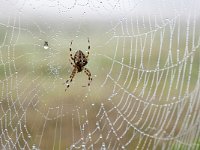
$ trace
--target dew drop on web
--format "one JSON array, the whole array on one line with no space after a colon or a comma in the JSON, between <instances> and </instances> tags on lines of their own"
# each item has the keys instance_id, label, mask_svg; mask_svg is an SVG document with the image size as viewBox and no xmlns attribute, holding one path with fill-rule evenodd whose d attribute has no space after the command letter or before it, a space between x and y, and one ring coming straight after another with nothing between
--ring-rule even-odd
<instances>
[{"instance_id":1,"label":"dew drop on web","mask_svg":"<svg viewBox=\"0 0 200 150\"><path fill-rule=\"evenodd\" d=\"M44 43L44 47L42 47L46 50L49 48L48 43L46 40Z\"/></svg>"}]
</instances>

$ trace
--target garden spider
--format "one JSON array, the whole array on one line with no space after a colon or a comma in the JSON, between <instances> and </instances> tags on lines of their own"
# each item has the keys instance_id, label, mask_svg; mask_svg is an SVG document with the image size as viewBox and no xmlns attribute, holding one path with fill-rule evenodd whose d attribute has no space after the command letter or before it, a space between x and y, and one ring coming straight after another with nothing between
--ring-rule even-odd
<instances>
[{"instance_id":1,"label":"garden spider","mask_svg":"<svg viewBox=\"0 0 200 150\"><path fill-rule=\"evenodd\" d=\"M71 60L69 59L72 66L73 66L73 70L71 74L69 79L67 80L66 80L65 84L67 85L65 91L66 91L68 87L69 89L70 84L68 83L71 83L76 74L76 73L81 72L84 70L84 71L88 77L89 82L88 85L89 87L92 80L91 74L89 70L86 68L85 67L88 62L89 53L90 47L90 42L88 37L88 51L86 51L87 55L86 55L80 50L76 51L75 55L74 56L73 58L72 51L72 47L71 49L72 43L74 41L71 41L69 50L70 52L70 56Z\"/></svg>"}]
</instances>

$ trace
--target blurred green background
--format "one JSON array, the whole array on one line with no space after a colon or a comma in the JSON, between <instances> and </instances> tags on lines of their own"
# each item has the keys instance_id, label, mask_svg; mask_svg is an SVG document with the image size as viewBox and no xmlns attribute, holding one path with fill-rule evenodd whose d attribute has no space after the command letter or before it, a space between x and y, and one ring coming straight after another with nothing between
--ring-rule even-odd
<instances>
[{"instance_id":1,"label":"blurred green background","mask_svg":"<svg viewBox=\"0 0 200 150\"><path fill-rule=\"evenodd\" d=\"M159 27L155 24L150 29L149 22L141 19L134 19L127 18L123 20L113 19L111 24L110 20L89 20L58 22L25 21L21 22L20 26L14 24L14 22L10 22L8 26L0 25L0 62L0 82L1 102L0 106L1 136L2 145L6 144L6 138L10 143L11 149L30 148L51 149L64 149L68 148L77 141L83 138L87 142L86 149L93 144L96 150L102 147L103 141L107 146L114 147L117 138L123 137L120 142L115 145L120 149L120 144L127 143L131 140L130 144L125 149L132 149L138 147L138 149L153 148L156 141L158 150L164 145L173 149L186 149L188 145L180 144L175 139L169 140L184 133L183 128L192 125L198 118L198 113L199 103L196 101L200 98L190 96L198 90L199 82L199 36L198 21L193 24L193 18L190 19L189 31L187 31L187 20L177 17L158 23ZM88 77L82 72L77 74L71 84L69 89L65 92L66 87L63 83L69 78L73 68L70 64L69 59L69 42L73 40L72 50L74 55L77 50L86 52L88 44L86 38L90 37L91 50L87 67L91 72L93 79L90 87L81 87L88 84ZM162 118L166 114L166 124L157 125L152 123ZM199 149L199 139L194 136L194 140L188 141L191 144L198 143L195 148ZM116 129L118 137L114 134L110 133L112 126ZM44 48L44 41L48 41L49 46L48 50ZM135 128L132 128L125 120L133 124ZM156 136L157 130L164 130L157 135ZM167 140L161 140L152 137L159 137ZM155 113L159 115L155 117L151 117ZM188 114L192 115L191 119L188 119ZM80 150L83 142L79 142ZM100 129L96 131L99 122ZM183 123L187 120L188 126ZM114 125L109 124L108 117L110 121ZM194 107L189 107L191 102ZM127 26L127 20L131 20ZM90 142L89 134L92 134ZM179 103L182 110L177 106ZM117 111L120 110L123 116ZM138 108L133 110L131 107ZM143 132L148 135L144 136ZM141 26L145 23L145 27ZM149 105L147 108L145 104Z\"/></svg>"}]
</instances>

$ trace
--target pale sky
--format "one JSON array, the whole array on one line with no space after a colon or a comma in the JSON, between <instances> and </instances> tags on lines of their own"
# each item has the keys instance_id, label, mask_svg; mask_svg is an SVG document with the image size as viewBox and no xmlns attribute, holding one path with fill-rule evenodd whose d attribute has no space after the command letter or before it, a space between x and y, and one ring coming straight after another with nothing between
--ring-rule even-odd
<instances>
[{"instance_id":1,"label":"pale sky","mask_svg":"<svg viewBox=\"0 0 200 150\"><path fill-rule=\"evenodd\" d=\"M200 8L200 1L198 0L139 0L118 0L120 1L112 0L101 0L103 1L97 0L60 0L57 1L53 0L5 0L1 2L0 9L0 17L6 18L5 17L18 15L19 11L25 17L49 17L55 19L60 17L87 18L91 18L91 19L99 17L100 18L104 18L108 17L111 18L116 16L139 15L137 14L147 15L152 14L152 15L156 14L161 15L175 15L180 14L189 13L188 10L196 10L196 14L199 15L200 11L198 11Z\"/></svg>"}]
</instances>

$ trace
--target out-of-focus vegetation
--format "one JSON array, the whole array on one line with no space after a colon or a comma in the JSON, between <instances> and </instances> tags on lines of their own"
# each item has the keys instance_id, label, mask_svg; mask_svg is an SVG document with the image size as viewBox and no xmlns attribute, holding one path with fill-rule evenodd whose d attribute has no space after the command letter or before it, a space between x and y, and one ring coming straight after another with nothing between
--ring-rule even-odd
<instances>
[{"instance_id":1,"label":"out-of-focus vegetation","mask_svg":"<svg viewBox=\"0 0 200 150\"><path fill-rule=\"evenodd\" d=\"M9 36L5 38L7 29L1 27L0 43L2 44L0 51L1 62L0 67L0 76L1 84L0 89L1 93L1 107L0 111L1 117L1 121L5 122L5 126L8 130L8 136L15 138L13 131L19 129L18 123L22 125L26 125L26 128L22 127L19 131L23 131L23 136L18 135L20 138L19 145L24 145L25 139L32 144L39 145L41 149L64 149L87 133L93 131L96 123L100 118L95 117L103 103L108 110L113 107L113 104L118 104L124 89L130 93L134 91L135 95L139 95L144 85L144 77L141 81L135 91L134 90L137 83L136 79L131 80L131 73L134 71L136 75L140 72L141 63L145 70L154 70L158 64L160 68L166 68L163 72L163 78L160 82L155 101L158 105L166 103L165 99L168 93L168 88L172 89L170 97L177 97L180 91L176 87L176 82L170 83L172 77L167 73L170 69L166 67L178 64L174 68L182 64L186 63L185 76L179 77L177 68L174 81L180 80L184 80L184 84L181 91L185 92L187 87L190 65L190 58L185 58L186 37L186 33L180 33L183 35L177 35L177 28L174 32L172 45L170 48L170 29L166 27L160 58L158 62L161 38L159 30L156 33L150 53L150 48L152 37L147 35L145 48L142 52L140 45L144 42L146 34L140 36L136 42L136 37L130 38L126 37L113 37L112 30L107 32L111 26L104 24L109 24L109 22L103 22L97 26L94 24L87 27L81 26L84 30L77 31L76 24L74 28L59 29L53 32L45 31L42 35L36 28L36 32L33 27L28 27L27 31L22 30L17 41L13 42ZM81 87L87 84L88 78L83 72L76 75L71 84L69 89L65 92L66 86L62 84L68 79L73 68L70 64L69 59L69 42L74 39L72 47L73 53L80 49L86 51L88 46L87 37L89 37L91 42L91 49L87 68L91 71L93 79L91 87ZM193 90L198 77L199 69L199 50L197 50L194 55L192 71L190 81L189 91ZM151 85L154 76L153 72L149 72L149 81L143 96L144 100L150 89L155 88L155 84ZM112 104L107 100L113 93L115 87L119 92ZM85 133L81 133L80 126L88 120L90 126ZM192 36L189 35L188 50L192 51ZM48 41L50 47L47 50L43 48L44 41ZM100 137L98 133L92 136L94 141ZM172 59L166 64L169 54L171 50ZM177 45L177 37L180 37L179 45ZM104 87L100 86L108 79ZM130 147L136 143L139 141L133 141ZM171 127L165 131L170 133ZM177 49L180 49L180 54L177 53ZM159 93L163 94L161 100ZM181 61L176 61L178 56ZM2 115L8 112L8 116ZM112 118L116 118L115 113ZM139 46L135 48L136 43ZM151 96L155 90L152 90ZM89 113L86 115L86 109ZM170 103L171 99L167 102ZM115 86L120 85L121 87Z\"/></svg>"}]
</instances>

